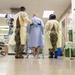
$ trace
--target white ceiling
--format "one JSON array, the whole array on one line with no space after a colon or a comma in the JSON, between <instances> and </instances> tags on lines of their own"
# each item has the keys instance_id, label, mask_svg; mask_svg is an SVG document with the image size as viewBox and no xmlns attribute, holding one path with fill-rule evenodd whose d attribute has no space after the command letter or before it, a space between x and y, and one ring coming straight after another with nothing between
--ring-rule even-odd
<instances>
[{"instance_id":1,"label":"white ceiling","mask_svg":"<svg viewBox=\"0 0 75 75\"><path fill-rule=\"evenodd\" d=\"M25 6L26 7L26 11L28 14L30 19L34 13L37 13L38 14L40 18L42 18L44 22L47 21L41 17L43 16L43 11L46 10L54 10L55 12L54 13L56 14L57 18L58 21L62 15L70 5L71 4L71 0L0 0L0 13L5 13L3 14L7 13L11 13L10 7L11 8L19 8L21 6ZM0 21L1 23L2 21L2 20ZM5 21L3 21L3 22L4 22Z\"/></svg>"},{"instance_id":2,"label":"white ceiling","mask_svg":"<svg viewBox=\"0 0 75 75\"><path fill-rule=\"evenodd\" d=\"M26 11L28 14L30 19L34 13L37 13L40 18L44 21L44 24L48 19L49 18L46 19L42 18L43 14L43 11L46 10L54 10L54 14L56 14L57 18L58 21L60 18L67 9L71 4L71 0L0 0L0 13L7 14L7 13L11 13L10 7L11 8L18 8L22 6L25 6L27 10ZM5 25L3 26L7 25L6 20L5 22L5 18L0 18L0 26L2 26ZM0 31L1 34L8 34L8 32L6 31Z\"/></svg>"}]
</instances>

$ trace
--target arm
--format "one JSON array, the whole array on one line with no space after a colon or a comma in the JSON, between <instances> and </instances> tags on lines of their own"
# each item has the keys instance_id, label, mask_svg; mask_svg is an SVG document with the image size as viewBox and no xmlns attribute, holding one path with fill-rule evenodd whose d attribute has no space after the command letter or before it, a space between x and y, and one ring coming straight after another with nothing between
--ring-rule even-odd
<instances>
[{"instance_id":1,"label":"arm","mask_svg":"<svg viewBox=\"0 0 75 75\"><path fill-rule=\"evenodd\" d=\"M24 21L29 24L33 24L33 22L29 19L28 18L28 17L27 13L23 12L22 16Z\"/></svg>"},{"instance_id":2,"label":"arm","mask_svg":"<svg viewBox=\"0 0 75 75\"><path fill-rule=\"evenodd\" d=\"M44 24L42 20L41 21L41 29L43 35L44 33Z\"/></svg>"},{"instance_id":3,"label":"arm","mask_svg":"<svg viewBox=\"0 0 75 75\"><path fill-rule=\"evenodd\" d=\"M47 21L45 25L45 31L50 31L50 23Z\"/></svg>"},{"instance_id":4,"label":"arm","mask_svg":"<svg viewBox=\"0 0 75 75\"><path fill-rule=\"evenodd\" d=\"M50 23L47 21L45 25L45 27L44 31L46 35L46 37L47 35L49 39L50 37Z\"/></svg>"},{"instance_id":5,"label":"arm","mask_svg":"<svg viewBox=\"0 0 75 75\"><path fill-rule=\"evenodd\" d=\"M58 34L60 30L59 25L61 24L57 23L57 30Z\"/></svg>"},{"instance_id":6,"label":"arm","mask_svg":"<svg viewBox=\"0 0 75 75\"><path fill-rule=\"evenodd\" d=\"M44 28L44 24L42 20L41 19L41 24L42 28Z\"/></svg>"}]
</instances>

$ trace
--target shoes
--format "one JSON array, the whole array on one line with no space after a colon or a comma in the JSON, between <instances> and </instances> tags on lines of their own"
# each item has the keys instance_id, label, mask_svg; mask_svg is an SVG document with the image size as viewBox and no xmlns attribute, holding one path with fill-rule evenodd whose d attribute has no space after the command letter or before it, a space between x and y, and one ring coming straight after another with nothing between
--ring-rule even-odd
<instances>
[{"instance_id":1,"label":"shoes","mask_svg":"<svg viewBox=\"0 0 75 75\"><path fill-rule=\"evenodd\" d=\"M19 58L24 58L24 56L19 56Z\"/></svg>"},{"instance_id":2,"label":"shoes","mask_svg":"<svg viewBox=\"0 0 75 75\"><path fill-rule=\"evenodd\" d=\"M23 56L15 56L16 59L23 59L25 57Z\"/></svg>"},{"instance_id":3,"label":"shoes","mask_svg":"<svg viewBox=\"0 0 75 75\"><path fill-rule=\"evenodd\" d=\"M57 59L57 56L54 57Z\"/></svg>"},{"instance_id":4,"label":"shoes","mask_svg":"<svg viewBox=\"0 0 75 75\"><path fill-rule=\"evenodd\" d=\"M54 58L57 59L57 51L55 51L54 55L53 52L50 52L49 58L53 58L53 54L54 56Z\"/></svg>"},{"instance_id":5,"label":"shoes","mask_svg":"<svg viewBox=\"0 0 75 75\"><path fill-rule=\"evenodd\" d=\"M48 53L50 54L49 58L53 58L53 52Z\"/></svg>"},{"instance_id":6,"label":"shoes","mask_svg":"<svg viewBox=\"0 0 75 75\"><path fill-rule=\"evenodd\" d=\"M15 58L18 58L18 52L15 52Z\"/></svg>"},{"instance_id":7,"label":"shoes","mask_svg":"<svg viewBox=\"0 0 75 75\"><path fill-rule=\"evenodd\" d=\"M20 57L16 56L14 57L17 59Z\"/></svg>"},{"instance_id":8,"label":"shoes","mask_svg":"<svg viewBox=\"0 0 75 75\"><path fill-rule=\"evenodd\" d=\"M53 58L53 56L49 56L49 58Z\"/></svg>"}]
</instances>

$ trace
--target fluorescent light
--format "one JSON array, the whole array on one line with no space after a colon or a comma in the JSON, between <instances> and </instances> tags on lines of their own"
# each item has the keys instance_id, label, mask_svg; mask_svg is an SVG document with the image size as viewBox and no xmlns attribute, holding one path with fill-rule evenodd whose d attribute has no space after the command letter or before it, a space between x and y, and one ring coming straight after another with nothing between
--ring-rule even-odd
<instances>
[{"instance_id":1,"label":"fluorescent light","mask_svg":"<svg viewBox=\"0 0 75 75\"><path fill-rule=\"evenodd\" d=\"M9 26L0 26L0 28L9 28Z\"/></svg>"},{"instance_id":2,"label":"fluorescent light","mask_svg":"<svg viewBox=\"0 0 75 75\"><path fill-rule=\"evenodd\" d=\"M0 17L5 17L6 14L0 14Z\"/></svg>"},{"instance_id":3,"label":"fluorescent light","mask_svg":"<svg viewBox=\"0 0 75 75\"><path fill-rule=\"evenodd\" d=\"M10 29L0 29L1 30L5 31Z\"/></svg>"},{"instance_id":4,"label":"fluorescent light","mask_svg":"<svg viewBox=\"0 0 75 75\"><path fill-rule=\"evenodd\" d=\"M54 13L54 11L52 9L51 11L47 10L43 12L43 18L49 18L49 15Z\"/></svg>"},{"instance_id":5,"label":"fluorescent light","mask_svg":"<svg viewBox=\"0 0 75 75\"><path fill-rule=\"evenodd\" d=\"M8 35L8 33L6 34L1 33L3 34L1 34L0 32L0 35ZM0 37L0 39L1 39L1 38Z\"/></svg>"}]
</instances>

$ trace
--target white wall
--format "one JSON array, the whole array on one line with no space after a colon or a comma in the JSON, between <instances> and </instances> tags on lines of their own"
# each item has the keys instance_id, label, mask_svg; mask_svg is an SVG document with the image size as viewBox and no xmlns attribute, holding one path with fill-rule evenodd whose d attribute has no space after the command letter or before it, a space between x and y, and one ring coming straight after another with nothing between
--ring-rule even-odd
<instances>
[{"instance_id":1,"label":"white wall","mask_svg":"<svg viewBox=\"0 0 75 75\"><path fill-rule=\"evenodd\" d=\"M63 33L62 28L62 21L65 20L65 28L67 24L66 23L66 16L67 18L69 11L70 13L71 7L71 5L70 5L61 17L59 21L60 23L60 30L61 42L61 47L62 45L63 34L61 33Z\"/></svg>"},{"instance_id":2,"label":"white wall","mask_svg":"<svg viewBox=\"0 0 75 75\"><path fill-rule=\"evenodd\" d=\"M75 0L72 0L72 10L73 22L73 41L75 47Z\"/></svg>"}]
</instances>

